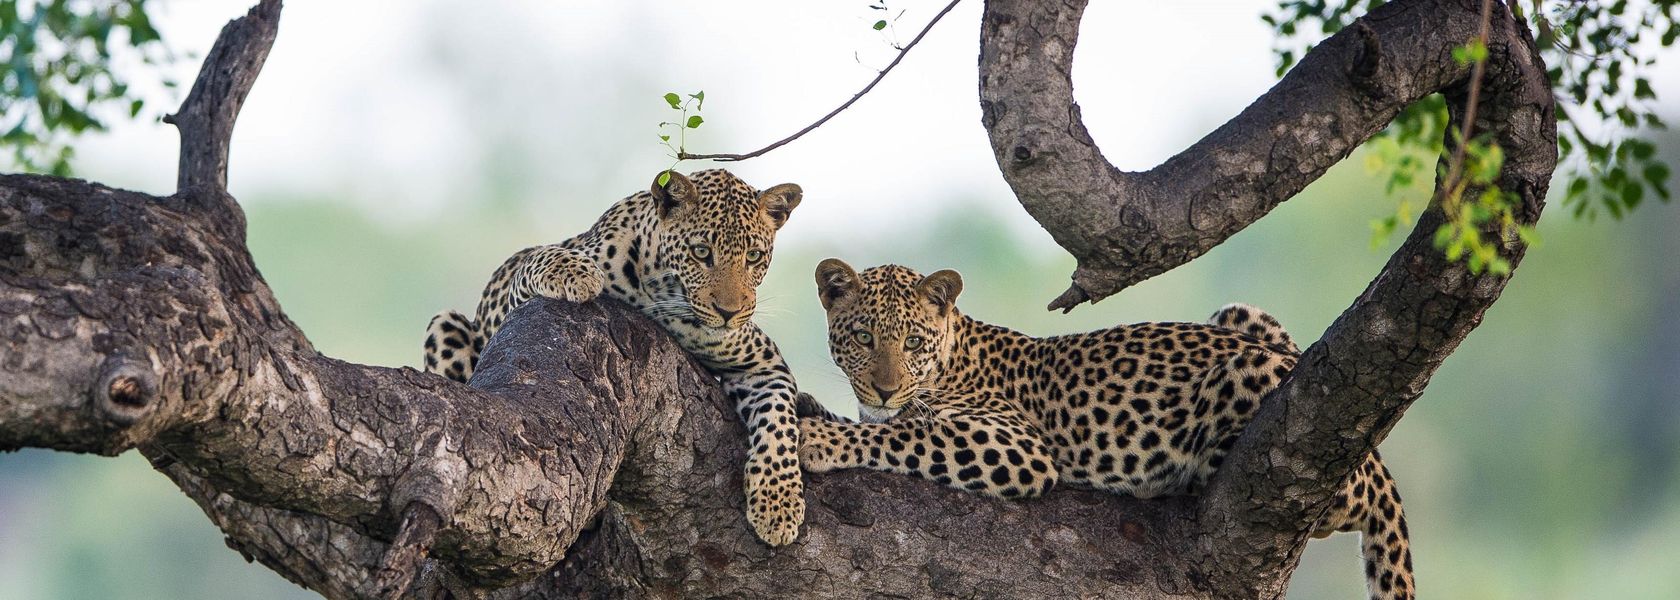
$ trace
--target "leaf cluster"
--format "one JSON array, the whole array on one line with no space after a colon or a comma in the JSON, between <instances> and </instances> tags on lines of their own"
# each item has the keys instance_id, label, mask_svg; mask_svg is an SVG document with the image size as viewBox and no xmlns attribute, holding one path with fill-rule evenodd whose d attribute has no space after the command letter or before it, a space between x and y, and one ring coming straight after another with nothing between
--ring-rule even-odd
<instances>
[{"instance_id":1,"label":"leaf cluster","mask_svg":"<svg viewBox=\"0 0 1680 600\"><path fill-rule=\"evenodd\" d=\"M1675 0L1657 0L1635 6L1627 0L1532 0L1510 3L1510 9L1533 26L1558 102L1560 173L1566 178L1564 203L1576 217L1594 219L1601 210L1618 219L1652 197L1668 202L1670 167L1657 159L1650 133L1667 127L1655 112L1658 97L1648 78L1660 48L1672 47L1680 36ZM1387 240L1398 226L1409 223L1419 200L1408 196L1442 151L1448 124L1445 100L1436 93L1406 108L1371 144L1366 166L1384 175L1390 196L1399 198L1396 213L1372 223L1374 245ZM1453 259L1466 258L1474 270L1502 271L1503 266L1475 230L1491 221L1507 221L1511 199L1494 186L1489 174L1475 169L1501 163L1503 156L1489 140L1467 140L1464 179L1486 188L1481 197L1462 202L1463 181L1431 201L1445 202L1449 221L1436 235L1437 244ZM1379 0L1286 0L1260 18L1277 32L1277 74L1281 76L1312 46L1309 42L1339 31L1383 1ZM1486 60L1488 49L1476 40L1467 40L1452 56L1466 67ZM1447 165L1437 165L1436 176L1447 183ZM1533 231L1513 231L1525 241L1533 241Z\"/></svg>"},{"instance_id":2,"label":"leaf cluster","mask_svg":"<svg viewBox=\"0 0 1680 600\"><path fill-rule=\"evenodd\" d=\"M675 92L668 92L662 96L662 100L673 110L678 111L680 116L674 121L662 122L658 124L660 141L670 152L669 156L674 159L671 169L675 167L681 160L686 148L686 134L688 130L697 129L705 122L699 113L703 108L705 97L704 90L683 96ZM660 174L658 183L663 186L669 179L668 171Z\"/></svg>"},{"instance_id":3,"label":"leaf cluster","mask_svg":"<svg viewBox=\"0 0 1680 600\"><path fill-rule=\"evenodd\" d=\"M131 51L149 68L164 67L178 58L166 45L147 12L152 6L145 0L82 2L70 0L0 0L0 101L0 145L11 151L14 162L25 169L68 175L73 154L68 141L76 135L106 130L109 117L135 118L145 109L145 102L132 86L131 74L112 67L114 55ZM165 78L158 83L171 88L177 84Z\"/></svg>"}]
</instances>

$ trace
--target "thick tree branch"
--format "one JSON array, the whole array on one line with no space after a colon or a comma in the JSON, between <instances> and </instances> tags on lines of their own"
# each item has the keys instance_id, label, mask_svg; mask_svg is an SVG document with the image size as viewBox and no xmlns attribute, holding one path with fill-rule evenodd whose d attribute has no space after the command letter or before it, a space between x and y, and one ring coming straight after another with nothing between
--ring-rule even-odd
<instances>
[{"instance_id":1,"label":"thick tree branch","mask_svg":"<svg viewBox=\"0 0 1680 600\"><path fill-rule=\"evenodd\" d=\"M1071 94L1071 61L1083 4L994 0L988 4L982 32L981 103L998 162L1025 207L1079 262L1072 287L1050 307L1063 309L1102 298L1201 255L1290 197L1388 123L1406 105L1438 90L1447 94L1455 126L1465 126L1469 68L1451 60L1452 50L1477 36L1481 4L1467 0L1401 0L1386 5L1315 47L1278 85L1229 122L1182 153L1146 173L1122 173L1107 162L1086 133ZM1462 264L1448 263L1430 241L1443 216L1434 205L1368 289L1304 356L1289 382L1270 396L1199 505L1200 574L1217 596L1281 598L1311 525L1349 472L1384 436L1503 289L1506 278L1471 275ZM1524 25L1501 6L1492 27L1483 112L1475 114L1474 130L1494 133L1507 158L1496 184L1521 198L1517 225L1537 221L1556 160L1556 128L1545 68ZM1500 242L1501 256L1516 265L1525 249L1511 231L1490 229L1483 234Z\"/></svg>"},{"instance_id":2,"label":"thick tree branch","mask_svg":"<svg viewBox=\"0 0 1680 600\"><path fill-rule=\"evenodd\" d=\"M1507 277L1470 275L1463 265L1449 262L1431 240L1444 218L1438 204L1425 213L1415 229L1368 288L1305 354L1292 379L1269 397L1210 490L1200 510L1206 548L1300 548L1307 532L1298 515L1323 513L1334 489L1366 452L1380 442L1424 388L1433 372L1471 331L1505 288ZM1508 157L1495 184L1520 198L1516 224L1531 225L1539 218L1557 158L1556 125L1551 91L1534 42L1522 22L1501 7L1493 16L1486 76L1478 87L1461 82L1445 90L1453 125L1468 129L1467 116L1475 115L1474 130L1491 134ZM1252 578L1255 573L1289 573L1299 555L1295 553L1240 554L1216 568L1225 579ZM1470 39L1479 19L1474 6L1458 7L1458 15L1445 22L1411 21L1414 27L1448 27L1434 30L1447 39ZM1483 234L1500 242L1500 255L1516 267L1526 250L1512 230L1491 226ZM1384 8L1369 17L1397 22L1422 15ZM1456 185L1450 172L1437 182L1440 189ZM1474 187L1463 192L1470 199L1482 193ZM1474 107L1478 88L1482 97L1479 111Z\"/></svg>"},{"instance_id":3,"label":"thick tree branch","mask_svg":"<svg viewBox=\"0 0 1680 600\"><path fill-rule=\"evenodd\" d=\"M244 253L242 241L218 239L217 211L180 212L173 201L53 177L0 176L0 335L0 447L34 446L111 453L137 447L199 504L241 553L328 597L378 597L390 541L404 538L402 520L423 505L440 519L411 593L426 598L446 590L497 597L789 596L835 598L876 595L1116 596L1159 598L1196 594L1180 565L1194 535L1193 504L1183 499L1147 502L1070 489L1033 502L1000 502L885 473L850 473L813 478L803 538L791 547L773 550L758 542L745 524L739 491L745 432L726 397L662 331L627 307L605 301L576 305L539 298L516 311L488 347L470 388L410 370L351 365L272 340L302 336L282 318L267 291L241 293L215 274L242 270L217 261ZM113 362L136 380L145 411L112 417L101 398Z\"/></svg>"},{"instance_id":4,"label":"thick tree branch","mask_svg":"<svg viewBox=\"0 0 1680 600\"><path fill-rule=\"evenodd\" d=\"M1025 208L1079 261L1071 287L1051 308L1065 310L1085 301L1096 301L1200 256L1291 197L1381 129L1406 105L1463 80L1471 68L1454 63L1446 51L1471 39L1454 35L1462 26L1438 31L1410 28L1424 22L1447 26L1476 11L1475 3L1452 0L1403 0L1321 43L1279 83L1234 118L1181 153L1147 172L1121 172L1104 158L1086 130L1072 92L1071 69L1084 1L1043 3L1020 0L992 0L987 6L982 28L980 95L983 117L999 166Z\"/></svg>"}]
</instances>

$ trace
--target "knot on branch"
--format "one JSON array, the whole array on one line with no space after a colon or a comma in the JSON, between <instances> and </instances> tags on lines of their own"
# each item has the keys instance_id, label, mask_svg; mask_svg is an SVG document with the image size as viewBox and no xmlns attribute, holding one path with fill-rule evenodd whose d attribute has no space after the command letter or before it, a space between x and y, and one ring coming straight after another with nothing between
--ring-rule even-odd
<instances>
[{"instance_id":1,"label":"knot on branch","mask_svg":"<svg viewBox=\"0 0 1680 600\"><path fill-rule=\"evenodd\" d=\"M1348 75L1354 86L1374 98L1382 99L1390 95L1383 88L1382 81L1377 76L1382 64L1382 46L1377 34L1362 17L1355 22L1353 28L1358 37L1359 46L1352 54L1351 64L1348 69Z\"/></svg>"},{"instance_id":2,"label":"knot on branch","mask_svg":"<svg viewBox=\"0 0 1680 600\"><path fill-rule=\"evenodd\" d=\"M153 412L156 405L157 393L156 375L149 368L126 358L114 357L107 360L93 392L93 404L110 421L122 427L132 426Z\"/></svg>"},{"instance_id":3,"label":"knot on branch","mask_svg":"<svg viewBox=\"0 0 1680 600\"><path fill-rule=\"evenodd\" d=\"M1008 170L1028 168L1042 163L1055 156L1054 148L1043 141L1048 137L1055 138L1030 128L1017 135L1011 145L998 147L999 157L999 164Z\"/></svg>"}]
</instances>

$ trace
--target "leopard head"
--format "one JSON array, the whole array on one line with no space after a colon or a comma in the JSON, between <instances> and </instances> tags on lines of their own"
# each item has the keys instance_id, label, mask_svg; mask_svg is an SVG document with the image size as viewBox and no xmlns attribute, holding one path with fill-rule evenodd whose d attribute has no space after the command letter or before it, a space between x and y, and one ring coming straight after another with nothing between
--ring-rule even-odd
<instances>
[{"instance_id":1,"label":"leopard head","mask_svg":"<svg viewBox=\"0 0 1680 600\"><path fill-rule=\"evenodd\" d=\"M796 184L786 183L759 192L727 171L719 169L695 172L689 177L671 170L657 175L650 190L657 214L657 251L654 257L653 276L679 283L666 297L655 299L661 304L673 305L691 315L694 320L708 328L737 328L750 321L756 307L756 287L762 282L770 263L775 234L802 200L802 189Z\"/></svg>"},{"instance_id":2,"label":"leopard head","mask_svg":"<svg viewBox=\"0 0 1680 600\"><path fill-rule=\"evenodd\" d=\"M860 405L860 413L865 420L880 421L897 414L909 403L930 392L939 375L952 356L956 337L954 329L961 315L953 305L963 286L961 276L954 270L943 270L924 276L911 269L896 265L882 265L858 273L841 260L831 258L820 263L815 272L819 299L827 313L830 351L834 360L847 376Z\"/></svg>"}]
</instances>

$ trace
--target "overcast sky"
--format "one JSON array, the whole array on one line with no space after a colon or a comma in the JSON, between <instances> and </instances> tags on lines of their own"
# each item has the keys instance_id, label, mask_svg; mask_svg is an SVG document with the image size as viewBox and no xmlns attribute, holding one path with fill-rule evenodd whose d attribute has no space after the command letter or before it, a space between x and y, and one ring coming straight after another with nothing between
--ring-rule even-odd
<instances>
[{"instance_id":1,"label":"overcast sky","mask_svg":"<svg viewBox=\"0 0 1680 600\"><path fill-rule=\"evenodd\" d=\"M689 141L691 151L745 151L796 130L850 96L896 53L870 26L879 14L861 1L835 3L777 2L491 2L472 4L434 2L291 2L285 7L280 36L236 128L230 185L241 201L346 196L394 219L423 217L470 199L489 172L513 172L536 180L534 195L607 185L628 194L669 162L655 139L655 124L672 116L657 96L665 90L707 91L706 123ZM979 0L960 4L873 93L822 129L768 156L729 167L758 186L795 180L809 196L797 220L818 235L892 211L925 212L945 201L977 202L982 209L1018 211L994 165L976 106ZM1098 2L1088 9L1075 77L1088 125L1110 159L1125 168L1149 168L1235 113L1272 83L1269 33L1256 17L1264 2ZM147 119L80 145L82 176L163 194L173 187L174 130ZM243 2L177 2L160 6L159 25L176 47L203 54L224 22L244 11ZM907 43L942 2L891 3L908 9L895 25L899 43ZM190 83L197 60L180 63L177 78Z\"/></svg>"},{"instance_id":2,"label":"overcast sky","mask_svg":"<svg viewBox=\"0 0 1680 600\"><path fill-rule=\"evenodd\" d=\"M865 1L821 3L773 1L709 2L598 1L561 3L511 0L475 3L388 0L359 2L289 2L277 42L237 126L230 174L232 191L245 203L311 198L355 203L395 226L485 197L491 186L523 182L508 192L541 207L594 209L635 190L671 162L655 139L655 124L673 116L658 97L665 91L707 91L706 124L688 140L692 151L745 151L795 131L850 96L896 53L870 25L878 16ZM846 228L920 215L952 203L1022 217L993 161L979 116L976 76L980 0L961 3L873 93L823 128L767 156L729 167L756 186L798 181L808 194L788 234L821 238L843 235ZM1148 169L1231 117L1274 83L1271 34L1256 16L1276 1L1128 2L1093 2L1084 19L1074 78L1087 125L1108 158L1124 169ZM79 144L81 176L161 194L172 190L176 143L172 127L145 120L118 124L113 133ZM172 2L159 7L158 24L175 46L202 55L224 22L244 12L246 2ZM943 2L892 2L897 41L907 43ZM1672 58L1657 83L1666 98L1680 96ZM1014 219L1025 238L1048 248L1049 238L1026 218ZM180 62L177 78L190 83L197 59Z\"/></svg>"}]
</instances>

